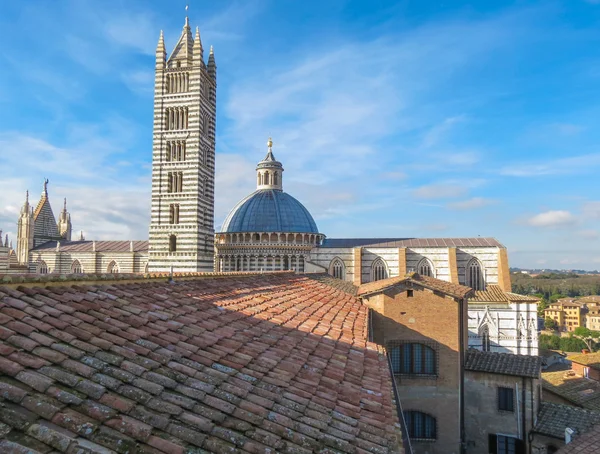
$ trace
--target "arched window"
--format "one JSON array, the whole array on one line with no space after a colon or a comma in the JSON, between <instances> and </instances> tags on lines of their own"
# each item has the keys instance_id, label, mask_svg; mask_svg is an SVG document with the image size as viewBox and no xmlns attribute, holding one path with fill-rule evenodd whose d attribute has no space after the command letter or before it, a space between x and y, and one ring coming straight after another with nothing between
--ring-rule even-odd
<instances>
[{"instance_id":1,"label":"arched window","mask_svg":"<svg viewBox=\"0 0 600 454\"><path fill-rule=\"evenodd\" d=\"M403 412L407 432L410 439L435 440L436 438L436 419L430 415L419 411L411 410Z\"/></svg>"},{"instance_id":2,"label":"arched window","mask_svg":"<svg viewBox=\"0 0 600 454\"><path fill-rule=\"evenodd\" d=\"M393 372L394 374L409 375L436 375L436 353L434 349L427 345L419 343L402 343L404 344L394 346L389 349Z\"/></svg>"},{"instance_id":3,"label":"arched window","mask_svg":"<svg viewBox=\"0 0 600 454\"><path fill-rule=\"evenodd\" d=\"M177 246L176 236L174 235L170 235L169 240L169 252L176 252Z\"/></svg>"},{"instance_id":4,"label":"arched window","mask_svg":"<svg viewBox=\"0 0 600 454\"><path fill-rule=\"evenodd\" d=\"M489 353L491 344L490 339L489 329L487 325L486 325L482 327L480 335L481 337L482 346L482 350Z\"/></svg>"},{"instance_id":5,"label":"arched window","mask_svg":"<svg viewBox=\"0 0 600 454\"><path fill-rule=\"evenodd\" d=\"M261 175L259 172L257 175L257 185L259 185L260 187L261 183Z\"/></svg>"},{"instance_id":6,"label":"arched window","mask_svg":"<svg viewBox=\"0 0 600 454\"><path fill-rule=\"evenodd\" d=\"M372 281L376 281L388 278L387 268L385 262L381 258L377 258L372 264L371 269L371 275Z\"/></svg>"},{"instance_id":7,"label":"arched window","mask_svg":"<svg viewBox=\"0 0 600 454\"><path fill-rule=\"evenodd\" d=\"M80 274L83 272L82 269L81 263L77 260L74 260L71 266L71 273L76 274Z\"/></svg>"},{"instance_id":8,"label":"arched window","mask_svg":"<svg viewBox=\"0 0 600 454\"><path fill-rule=\"evenodd\" d=\"M264 174L264 179L263 184L267 185L271 184L269 182L269 173L267 170Z\"/></svg>"},{"instance_id":9,"label":"arched window","mask_svg":"<svg viewBox=\"0 0 600 454\"><path fill-rule=\"evenodd\" d=\"M466 284L475 290L485 290L485 282L483 272L481 265L477 259L472 259L468 264L466 268Z\"/></svg>"},{"instance_id":10,"label":"arched window","mask_svg":"<svg viewBox=\"0 0 600 454\"><path fill-rule=\"evenodd\" d=\"M417 269L417 273L422 276L425 276L434 277L434 269L432 264L427 258L423 258L418 264Z\"/></svg>"},{"instance_id":11,"label":"arched window","mask_svg":"<svg viewBox=\"0 0 600 454\"><path fill-rule=\"evenodd\" d=\"M274 172L273 177L273 183L274 185L278 185L278 172Z\"/></svg>"},{"instance_id":12,"label":"arched window","mask_svg":"<svg viewBox=\"0 0 600 454\"><path fill-rule=\"evenodd\" d=\"M330 274L334 277L338 279L342 279L342 281L345 277L345 269L344 264L342 260L338 258L336 258L331 262L330 269Z\"/></svg>"},{"instance_id":13,"label":"arched window","mask_svg":"<svg viewBox=\"0 0 600 454\"><path fill-rule=\"evenodd\" d=\"M48 274L49 270L47 265L45 261L41 260L37 262L37 272L40 274Z\"/></svg>"},{"instance_id":14,"label":"arched window","mask_svg":"<svg viewBox=\"0 0 600 454\"><path fill-rule=\"evenodd\" d=\"M119 268L118 264L114 261L111 261L108 266L107 268L107 272L111 274L115 274L119 273Z\"/></svg>"}]
</instances>

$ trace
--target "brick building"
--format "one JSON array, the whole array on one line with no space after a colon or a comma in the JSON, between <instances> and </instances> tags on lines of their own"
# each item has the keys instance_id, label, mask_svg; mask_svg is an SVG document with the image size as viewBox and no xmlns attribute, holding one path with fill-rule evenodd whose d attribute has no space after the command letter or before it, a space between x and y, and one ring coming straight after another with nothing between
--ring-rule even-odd
<instances>
[{"instance_id":1,"label":"brick building","mask_svg":"<svg viewBox=\"0 0 600 454\"><path fill-rule=\"evenodd\" d=\"M571 369L580 376L598 381L600 381L600 352L594 352L596 353L591 353L576 355L569 357L571 364Z\"/></svg>"}]
</instances>

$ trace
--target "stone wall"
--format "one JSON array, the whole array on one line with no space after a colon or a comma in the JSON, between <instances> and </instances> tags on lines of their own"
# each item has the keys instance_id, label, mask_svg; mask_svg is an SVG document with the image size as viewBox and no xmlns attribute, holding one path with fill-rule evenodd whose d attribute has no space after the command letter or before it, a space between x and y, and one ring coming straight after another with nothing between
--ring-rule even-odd
<instances>
[{"instance_id":1,"label":"stone wall","mask_svg":"<svg viewBox=\"0 0 600 454\"><path fill-rule=\"evenodd\" d=\"M473 371L465 371L465 437L468 454L488 454L489 434L500 434L523 440L528 443L527 436L533 427L535 416L538 412L539 408L538 390L539 380L535 379ZM498 407L498 387L511 388L514 392L513 397L514 411L501 411ZM525 387L525 412L523 412L523 387ZM525 430L523 430L523 415L525 419Z\"/></svg>"}]
</instances>

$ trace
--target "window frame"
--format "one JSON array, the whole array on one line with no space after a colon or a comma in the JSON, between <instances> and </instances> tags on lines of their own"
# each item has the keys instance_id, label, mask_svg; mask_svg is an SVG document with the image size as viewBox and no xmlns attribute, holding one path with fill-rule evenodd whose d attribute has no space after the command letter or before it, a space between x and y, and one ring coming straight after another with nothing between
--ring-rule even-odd
<instances>
[{"instance_id":1,"label":"window frame","mask_svg":"<svg viewBox=\"0 0 600 454\"><path fill-rule=\"evenodd\" d=\"M395 376L422 378L437 379L439 372L439 346L437 342L417 340L396 341L388 342L387 349L392 367L392 371ZM432 358L426 358L431 354ZM431 370L431 372L426 372L426 370Z\"/></svg>"},{"instance_id":2,"label":"window frame","mask_svg":"<svg viewBox=\"0 0 600 454\"><path fill-rule=\"evenodd\" d=\"M514 402L514 389L511 387L505 387L499 386L497 390L497 407L499 412L505 412L514 413L515 409ZM510 396L510 398L507 397Z\"/></svg>"},{"instance_id":3,"label":"window frame","mask_svg":"<svg viewBox=\"0 0 600 454\"><path fill-rule=\"evenodd\" d=\"M425 257L418 262L417 267L417 274L422 275L420 276L436 277L436 273L432 261ZM421 269L425 269L426 268L430 271L427 273L423 273Z\"/></svg>"},{"instance_id":4,"label":"window frame","mask_svg":"<svg viewBox=\"0 0 600 454\"><path fill-rule=\"evenodd\" d=\"M417 410L408 409L402 412L406 432L410 440L417 441L433 442L437 441L437 419L431 414Z\"/></svg>"}]
</instances>

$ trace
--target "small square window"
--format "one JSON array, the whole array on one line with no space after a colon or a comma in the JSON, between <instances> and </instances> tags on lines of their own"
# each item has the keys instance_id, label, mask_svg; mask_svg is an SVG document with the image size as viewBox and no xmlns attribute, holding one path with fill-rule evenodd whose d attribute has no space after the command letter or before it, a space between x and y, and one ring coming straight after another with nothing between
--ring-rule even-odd
<instances>
[{"instance_id":1,"label":"small square window","mask_svg":"<svg viewBox=\"0 0 600 454\"><path fill-rule=\"evenodd\" d=\"M498 390L498 410L504 411L508 411L513 412L514 410L514 397L513 388L499 387Z\"/></svg>"},{"instance_id":2,"label":"small square window","mask_svg":"<svg viewBox=\"0 0 600 454\"><path fill-rule=\"evenodd\" d=\"M414 290L410 289L408 290L407 291L407 297L413 297L414 295Z\"/></svg>"}]
</instances>

